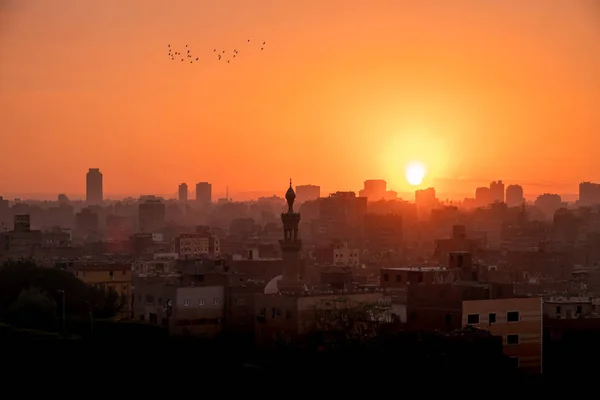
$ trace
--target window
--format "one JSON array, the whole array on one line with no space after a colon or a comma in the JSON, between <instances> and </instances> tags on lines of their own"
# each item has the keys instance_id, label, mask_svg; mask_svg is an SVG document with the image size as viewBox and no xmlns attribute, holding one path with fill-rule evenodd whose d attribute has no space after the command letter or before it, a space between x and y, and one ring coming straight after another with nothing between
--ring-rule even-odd
<instances>
[{"instance_id":1,"label":"window","mask_svg":"<svg viewBox=\"0 0 600 400\"><path fill-rule=\"evenodd\" d=\"M384 274L383 277L384 281L387 282L389 281L389 274Z\"/></svg>"},{"instance_id":2,"label":"window","mask_svg":"<svg viewBox=\"0 0 600 400\"><path fill-rule=\"evenodd\" d=\"M469 314L467 317L467 324L471 325L478 324L479 324L479 314Z\"/></svg>"},{"instance_id":3,"label":"window","mask_svg":"<svg viewBox=\"0 0 600 400\"><path fill-rule=\"evenodd\" d=\"M446 325L450 325L452 322L452 315L450 314L446 314L445 317L445 323Z\"/></svg>"},{"instance_id":4,"label":"window","mask_svg":"<svg viewBox=\"0 0 600 400\"><path fill-rule=\"evenodd\" d=\"M189 307L190 305L190 299L184 299L184 307Z\"/></svg>"},{"instance_id":5,"label":"window","mask_svg":"<svg viewBox=\"0 0 600 400\"><path fill-rule=\"evenodd\" d=\"M396 274L396 282L400 282L402 281L402 277L399 273L397 276Z\"/></svg>"},{"instance_id":6,"label":"window","mask_svg":"<svg viewBox=\"0 0 600 400\"><path fill-rule=\"evenodd\" d=\"M205 300L204 298L200 298L199 301L199 306L203 306L205 304Z\"/></svg>"},{"instance_id":7,"label":"window","mask_svg":"<svg viewBox=\"0 0 600 400\"><path fill-rule=\"evenodd\" d=\"M508 334L510 335L506 335L506 344L509 345L515 345L519 344L519 335L517 334Z\"/></svg>"},{"instance_id":8,"label":"window","mask_svg":"<svg viewBox=\"0 0 600 400\"><path fill-rule=\"evenodd\" d=\"M576 313L578 314L582 314L582 306L580 305L579 304L576 308Z\"/></svg>"},{"instance_id":9,"label":"window","mask_svg":"<svg viewBox=\"0 0 600 400\"><path fill-rule=\"evenodd\" d=\"M562 310L561 306L557 306L556 309L556 314L560 316L561 314L562 316Z\"/></svg>"},{"instance_id":10,"label":"window","mask_svg":"<svg viewBox=\"0 0 600 400\"><path fill-rule=\"evenodd\" d=\"M490 313L488 317L489 324L497 323L496 322L496 314L494 313Z\"/></svg>"},{"instance_id":11,"label":"window","mask_svg":"<svg viewBox=\"0 0 600 400\"><path fill-rule=\"evenodd\" d=\"M519 320L519 312L517 311L510 311L512 312L507 312L507 322L518 322Z\"/></svg>"},{"instance_id":12,"label":"window","mask_svg":"<svg viewBox=\"0 0 600 400\"><path fill-rule=\"evenodd\" d=\"M219 305L219 300L218 298L214 298L213 301L213 305Z\"/></svg>"},{"instance_id":13,"label":"window","mask_svg":"<svg viewBox=\"0 0 600 400\"><path fill-rule=\"evenodd\" d=\"M423 281L423 274L418 274L418 283L422 283Z\"/></svg>"}]
</instances>

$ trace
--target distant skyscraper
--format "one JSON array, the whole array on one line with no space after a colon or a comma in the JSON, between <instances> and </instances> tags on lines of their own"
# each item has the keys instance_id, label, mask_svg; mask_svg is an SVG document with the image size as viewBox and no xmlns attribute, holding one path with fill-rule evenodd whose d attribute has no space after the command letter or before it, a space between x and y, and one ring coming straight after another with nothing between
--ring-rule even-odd
<instances>
[{"instance_id":1,"label":"distant skyscraper","mask_svg":"<svg viewBox=\"0 0 600 400\"><path fill-rule=\"evenodd\" d=\"M600 184L593 183L589 182L583 182L579 184L579 198L578 205L583 206L590 206L600 204Z\"/></svg>"},{"instance_id":2,"label":"distant skyscraper","mask_svg":"<svg viewBox=\"0 0 600 400\"><path fill-rule=\"evenodd\" d=\"M475 193L475 197L476 203L478 207L484 207L488 205L492 202L491 197L490 189L487 187L477 187Z\"/></svg>"},{"instance_id":3,"label":"distant skyscraper","mask_svg":"<svg viewBox=\"0 0 600 400\"><path fill-rule=\"evenodd\" d=\"M103 176L98 168L90 168L86 176L86 203L91 204L97 205L102 204L103 200Z\"/></svg>"},{"instance_id":4,"label":"distant skyscraper","mask_svg":"<svg viewBox=\"0 0 600 400\"><path fill-rule=\"evenodd\" d=\"M187 202L188 198L188 187L186 183L182 183L179 185L178 196L178 200L181 202Z\"/></svg>"},{"instance_id":5,"label":"distant skyscraper","mask_svg":"<svg viewBox=\"0 0 600 400\"><path fill-rule=\"evenodd\" d=\"M200 182L196 184L196 201L202 203L211 203L212 199L212 186L210 183L206 182Z\"/></svg>"},{"instance_id":6,"label":"distant skyscraper","mask_svg":"<svg viewBox=\"0 0 600 400\"><path fill-rule=\"evenodd\" d=\"M298 185L295 190L297 198L298 203L302 203L306 201L319 199L320 195L320 186L314 185Z\"/></svg>"},{"instance_id":7,"label":"distant skyscraper","mask_svg":"<svg viewBox=\"0 0 600 400\"><path fill-rule=\"evenodd\" d=\"M509 185L506 189L506 202L509 207L514 207L522 205L525 201L523 193L523 188L519 185Z\"/></svg>"},{"instance_id":8,"label":"distant skyscraper","mask_svg":"<svg viewBox=\"0 0 600 400\"><path fill-rule=\"evenodd\" d=\"M500 180L498 181L494 181L490 183L490 190L491 202L493 202L504 203L505 199L505 188L504 183Z\"/></svg>"},{"instance_id":9,"label":"distant skyscraper","mask_svg":"<svg viewBox=\"0 0 600 400\"><path fill-rule=\"evenodd\" d=\"M380 200L386 198L387 187L386 189L387 184L385 180L377 179L372 180L368 180L364 181L364 187L359 193L359 197L368 197L369 201L373 201Z\"/></svg>"}]
</instances>

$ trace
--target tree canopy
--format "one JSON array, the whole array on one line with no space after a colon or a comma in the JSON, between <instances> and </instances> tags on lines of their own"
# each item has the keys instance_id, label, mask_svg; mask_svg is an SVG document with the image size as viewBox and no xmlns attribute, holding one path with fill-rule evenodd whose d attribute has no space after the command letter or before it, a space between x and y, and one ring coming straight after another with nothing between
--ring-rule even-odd
<instances>
[{"instance_id":1,"label":"tree canopy","mask_svg":"<svg viewBox=\"0 0 600 400\"><path fill-rule=\"evenodd\" d=\"M37 304L41 310L49 311L49 303L45 301L44 297L55 305L55 318L60 316L62 308L62 294L64 290L65 309L67 316L86 316L91 310L97 318L109 318L115 315L123 306L123 301L116 293L89 286L80 280L70 272L57 269L39 267L31 262L20 261L22 262L8 262L0 266L0 319L15 319L14 313L20 309L32 310L31 304Z\"/></svg>"}]
</instances>

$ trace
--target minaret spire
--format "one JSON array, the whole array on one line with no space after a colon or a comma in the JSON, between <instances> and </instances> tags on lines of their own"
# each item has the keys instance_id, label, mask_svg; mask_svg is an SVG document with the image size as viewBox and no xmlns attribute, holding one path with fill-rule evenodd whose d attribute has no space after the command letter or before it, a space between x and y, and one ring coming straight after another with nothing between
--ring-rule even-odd
<instances>
[{"instance_id":1,"label":"minaret spire","mask_svg":"<svg viewBox=\"0 0 600 400\"><path fill-rule=\"evenodd\" d=\"M300 220L300 214L295 212L293 207L296 195L292 187L292 181L290 178L290 185L285 195L288 206L287 212L281 214L284 234L280 244L282 252L282 256L284 261L281 286L290 289L298 288L300 284L299 275L300 252L302 244L298 234L298 227Z\"/></svg>"}]
</instances>

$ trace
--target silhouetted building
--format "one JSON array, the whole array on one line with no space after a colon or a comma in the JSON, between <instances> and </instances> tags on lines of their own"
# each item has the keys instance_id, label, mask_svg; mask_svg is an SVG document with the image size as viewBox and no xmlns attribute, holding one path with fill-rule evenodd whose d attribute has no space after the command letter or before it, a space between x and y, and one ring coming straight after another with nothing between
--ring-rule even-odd
<instances>
[{"instance_id":1,"label":"silhouetted building","mask_svg":"<svg viewBox=\"0 0 600 400\"><path fill-rule=\"evenodd\" d=\"M196 184L196 201L203 204L211 203L212 201L212 186L210 183L206 182L200 182Z\"/></svg>"},{"instance_id":2,"label":"silhouetted building","mask_svg":"<svg viewBox=\"0 0 600 400\"><path fill-rule=\"evenodd\" d=\"M431 214L431 210L435 208L439 203L436 197L436 193L434 188L429 188L421 190L415 190L415 205L416 203L418 217L421 219L429 219Z\"/></svg>"},{"instance_id":3,"label":"silhouetted building","mask_svg":"<svg viewBox=\"0 0 600 400\"><path fill-rule=\"evenodd\" d=\"M80 234L84 235L88 235L97 232L99 227L99 219L98 214L94 212L91 208L86 207L76 214L76 229Z\"/></svg>"},{"instance_id":4,"label":"silhouetted building","mask_svg":"<svg viewBox=\"0 0 600 400\"><path fill-rule=\"evenodd\" d=\"M103 176L98 168L90 168L86 176L86 202L91 205L98 205L102 204L103 200Z\"/></svg>"},{"instance_id":5,"label":"silhouetted building","mask_svg":"<svg viewBox=\"0 0 600 400\"><path fill-rule=\"evenodd\" d=\"M506 189L506 202L509 207L514 207L519 206L525 203L525 199L523 195L523 188L519 185L509 185Z\"/></svg>"},{"instance_id":6,"label":"silhouetted building","mask_svg":"<svg viewBox=\"0 0 600 400\"><path fill-rule=\"evenodd\" d=\"M375 201L387 198L387 184L385 180L376 179L378 180L368 180L364 181L364 188L359 192L359 196L368 198L369 201Z\"/></svg>"},{"instance_id":7,"label":"silhouetted building","mask_svg":"<svg viewBox=\"0 0 600 400\"><path fill-rule=\"evenodd\" d=\"M475 200L477 207L484 207L490 204L492 201L491 195L490 188L486 187L477 187L475 193Z\"/></svg>"},{"instance_id":8,"label":"silhouetted building","mask_svg":"<svg viewBox=\"0 0 600 400\"><path fill-rule=\"evenodd\" d=\"M188 187L186 183L182 183L179 185L178 192L178 201L184 203L188 201Z\"/></svg>"},{"instance_id":9,"label":"silhouetted building","mask_svg":"<svg viewBox=\"0 0 600 400\"><path fill-rule=\"evenodd\" d=\"M166 211L164 203L158 198L151 196L144 198L144 201L138 205L138 211L139 231L143 233L155 233L163 229L165 225L165 217Z\"/></svg>"},{"instance_id":10,"label":"silhouetted building","mask_svg":"<svg viewBox=\"0 0 600 400\"><path fill-rule=\"evenodd\" d=\"M499 181L495 181L491 182L490 186L490 190L491 202L493 203L497 202L502 204L505 200L505 188L504 184L500 179Z\"/></svg>"},{"instance_id":11,"label":"silhouetted building","mask_svg":"<svg viewBox=\"0 0 600 400\"><path fill-rule=\"evenodd\" d=\"M319 199L320 195L320 186L314 185L296 185L296 191L297 199L298 203L303 203L307 201Z\"/></svg>"},{"instance_id":12,"label":"silhouetted building","mask_svg":"<svg viewBox=\"0 0 600 400\"><path fill-rule=\"evenodd\" d=\"M593 183L589 182L583 182L579 184L579 198L578 205L583 207L590 206L600 204L600 184Z\"/></svg>"}]
</instances>

